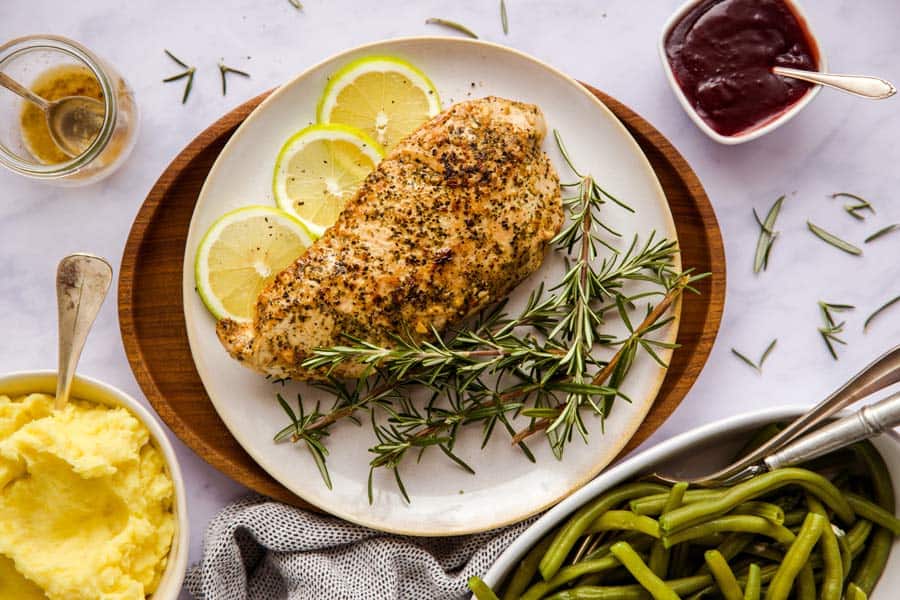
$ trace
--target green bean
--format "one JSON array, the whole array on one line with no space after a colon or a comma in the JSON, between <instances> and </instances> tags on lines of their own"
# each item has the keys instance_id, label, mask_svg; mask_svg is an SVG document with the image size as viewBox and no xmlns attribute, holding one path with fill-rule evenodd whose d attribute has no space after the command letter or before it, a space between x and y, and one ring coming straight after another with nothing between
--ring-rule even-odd
<instances>
[{"instance_id":1,"label":"green bean","mask_svg":"<svg viewBox=\"0 0 900 600\"><path fill-rule=\"evenodd\" d=\"M749 555L779 563L783 560L785 554L773 548L769 544L755 543L747 547L744 551Z\"/></svg>"},{"instance_id":2,"label":"green bean","mask_svg":"<svg viewBox=\"0 0 900 600\"><path fill-rule=\"evenodd\" d=\"M669 497L669 493L663 493L661 494L656 494L633 500L629 504L630 510L635 513L650 516L659 516L664 510ZM700 489L698 490L689 490L685 492L682 501L683 505L717 497L723 492L713 489Z\"/></svg>"},{"instance_id":3,"label":"green bean","mask_svg":"<svg viewBox=\"0 0 900 600\"><path fill-rule=\"evenodd\" d=\"M851 582L848 586L847 591L845 595L845 600L868 600L868 595L855 584Z\"/></svg>"},{"instance_id":4,"label":"green bean","mask_svg":"<svg viewBox=\"0 0 900 600\"><path fill-rule=\"evenodd\" d=\"M680 600L679 596L665 584L665 582L652 572L646 564L627 542L619 542L611 547L610 551L634 577L651 595L656 600Z\"/></svg>"},{"instance_id":5,"label":"green bean","mask_svg":"<svg viewBox=\"0 0 900 600\"><path fill-rule=\"evenodd\" d=\"M783 525L787 527L791 527L801 525L808 511L804 510L793 510L785 513L785 517Z\"/></svg>"},{"instance_id":6,"label":"green bean","mask_svg":"<svg viewBox=\"0 0 900 600\"><path fill-rule=\"evenodd\" d=\"M646 590L640 585L624 585L622 586L582 586L559 592L546 598L546 600L640 600L646 597ZM692 594L712 584L712 577L708 575L695 576L663 581L677 596Z\"/></svg>"},{"instance_id":7,"label":"green bean","mask_svg":"<svg viewBox=\"0 0 900 600\"><path fill-rule=\"evenodd\" d=\"M663 544L660 539L653 543L648 561L649 568L659 577L664 578L667 576L670 554ZM662 512L664 513L669 512L680 506L683 502L684 495L689 485L685 482L678 482L671 489Z\"/></svg>"},{"instance_id":8,"label":"green bean","mask_svg":"<svg viewBox=\"0 0 900 600\"><path fill-rule=\"evenodd\" d=\"M590 534L608 531L627 530L636 531L655 538L660 538L659 523L651 517L633 514L631 511L619 510L611 510L604 513L591 524L586 531Z\"/></svg>"},{"instance_id":9,"label":"green bean","mask_svg":"<svg viewBox=\"0 0 900 600\"><path fill-rule=\"evenodd\" d=\"M771 538L784 545L792 543L795 537L793 533L785 527L777 525L762 517L746 515L729 515L705 522L662 537L663 544L668 548L707 534L721 532L731 532L754 533Z\"/></svg>"},{"instance_id":10,"label":"green bean","mask_svg":"<svg viewBox=\"0 0 900 600\"><path fill-rule=\"evenodd\" d=\"M795 540L791 545L770 584L766 596L766 600L786 600L796 579L805 565L813 548L821 535L824 528L828 523L827 519L817 514L809 513L806 518L802 527Z\"/></svg>"},{"instance_id":11,"label":"green bean","mask_svg":"<svg viewBox=\"0 0 900 600\"><path fill-rule=\"evenodd\" d=\"M851 492L846 492L845 495L850 505L858 516L871 521L878 525L891 531L895 536L900 535L900 520L890 512L860 496Z\"/></svg>"},{"instance_id":12,"label":"green bean","mask_svg":"<svg viewBox=\"0 0 900 600\"><path fill-rule=\"evenodd\" d=\"M636 531L626 531L616 539L610 540L596 547L596 549L584 556L582 560L592 560L597 558L601 558L609 554L609 550L611 546L619 541L627 541L637 550L642 552L650 549L656 539L645 535Z\"/></svg>"},{"instance_id":13,"label":"green bean","mask_svg":"<svg viewBox=\"0 0 900 600\"><path fill-rule=\"evenodd\" d=\"M795 596L796 600L816 600L817 595L814 575L812 567L810 563L806 562L801 568L796 579L796 592Z\"/></svg>"},{"instance_id":14,"label":"green bean","mask_svg":"<svg viewBox=\"0 0 900 600\"><path fill-rule=\"evenodd\" d=\"M468 586L477 600L500 600L494 592L479 576L473 576L468 579Z\"/></svg>"},{"instance_id":15,"label":"green bean","mask_svg":"<svg viewBox=\"0 0 900 600\"><path fill-rule=\"evenodd\" d=\"M742 600L743 594L741 589L732 571L723 555L716 550L710 550L704 553L705 562L725 600Z\"/></svg>"},{"instance_id":16,"label":"green bean","mask_svg":"<svg viewBox=\"0 0 900 600\"><path fill-rule=\"evenodd\" d=\"M768 502L752 501L748 501L735 508L730 514L745 515L753 515L762 517L777 525L784 525L785 517L785 513L782 508L774 504Z\"/></svg>"},{"instance_id":17,"label":"green bean","mask_svg":"<svg viewBox=\"0 0 900 600\"><path fill-rule=\"evenodd\" d=\"M553 540L553 533L547 535L527 553L510 579L503 594L503 600L518 600L523 593L527 588L537 571L539 562L545 554L550 545Z\"/></svg>"},{"instance_id":18,"label":"green bean","mask_svg":"<svg viewBox=\"0 0 900 600\"><path fill-rule=\"evenodd\" d=\"M690 544L681 544L671 549L671 555L669 569L669 577L684 577L689 575L692 571L688 565L690 548Z\"/></svg>"},{"instance_id":19,"label":"green bean","mask_svg":"<svg viewBox=\"0 0 900 600\"><path fill-rule=\"evenodd\" d=\"M797 468L784 468L760 475L727 489L717 498L685 505L660 517L659 521L663 534L669 534L704 521L726 514L742 503L770 493L787 485L797 485L817 496L836 513L841 520L849 524L854 521L854 513L838 490L825 478L808 470Z\"/></svg>"},{"instance_id":20,"label":"green bean","mask_svg":"<svg viewBox=\"0 0 900 600\"><path fill-rule=\"evenodd\" d=\"M860 519L846 534L848 544L854 558L861 553L874 527L872 523L868 520Z\"/></svg>"},{"instance_id":21,"label":"green bean","mask_svg":"<svg viewBox=\"0 0 900 600\"><path fill-rule=\"evenodd\" d=\"M893 541L893 536L890 531L884 528L879 528L874 532L862 561L850 580L867 596L872 592L886 565ZM852 449L858 458L864 465L869 473L874 492L876 503L882 508L893 513L895 508L893 489L889 473L882 457L870 442L864 442L853 445Z\"/></svg>"},{"instance_id":22,"label":"green bean","mask_svg":"<svg viewBox=\"0 0 900 600\"><path fill-rule=\"evenodd\" d=\"M842 573L845 580L849 575L852 564L853 557L853 553L848 541L846 533L833 525L830 527L835 534L835 538L838 544L841 556L842 568Z\"/></svg>"},{"instance_id":23,"label":"green bean","mask_svg":"<svg viewBox=\"0 0 900 600\"><path fill-rule=\"evenodd\" d=\"M600 559L589 561L584 561L562 568L550 581L540 581L528 588L526 592L520 596L520 600L539 600L552 591L585 575L609 571L621 565L619 559L614 556L608 556Z\"/></svg>"},{"instance_id":24,"label":"green bean","mask_svg":"<svg viewBox=\"0 0 900 600\"><path fill-rule=\"evenodd\" d=\"M829 521L825 526L819 541L819 545L823 559L823 568L820 600L841 600L845 574L841 552L837 538ZM826 519L828 518L825 508L818 500L808 494L806 500L811 512L819 515Z\"/></svg>"},{"instance_id":25,"label":"green bean","mask_svg":"<svg viewBox=\"0 0 900 600\"><path fill-rule=\"evenodd\" d=\"M761 590L761 569L757 563L751 563L749 569L745 586L743 600L760 600Z\"/></svg>"},{"instance_id":26,"label":"green bean","mask_svg":"<svg viewBox=\"0 0 900 600\"><path fill-rule=\"evenodd\" d=\"M607 511L629 500L653 494L661 493L668 490L663 486L658 484L642 483L631 483L619 487L604 494L590 504L577 511L555 537L551 545L540 562L539 569L544 581L550 580L558 571L577 540L598 517Z\"/></svg>"}]
</instances>

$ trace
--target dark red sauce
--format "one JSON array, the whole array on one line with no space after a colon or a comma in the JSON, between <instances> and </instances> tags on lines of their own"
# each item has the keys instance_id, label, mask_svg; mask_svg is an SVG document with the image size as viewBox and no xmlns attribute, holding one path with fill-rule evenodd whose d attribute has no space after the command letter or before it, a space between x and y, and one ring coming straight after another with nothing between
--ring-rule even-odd
<instances>
[{"instance_id":1,"label":"dark red sauce","mask_svg":"<svg viewBox=\"0 0 900 600\"><path fill-rule=\"evenodd\" d=\"M775 75L770 71L775 65L812 70L818 69L818 56L803 23L783 0L706 0L686 13L673 29L665 41L666 53L677 81L697 113L718 133L731 136L768 122L797 102L813 86L804 82Z\"/></svg>"}]
</instances>

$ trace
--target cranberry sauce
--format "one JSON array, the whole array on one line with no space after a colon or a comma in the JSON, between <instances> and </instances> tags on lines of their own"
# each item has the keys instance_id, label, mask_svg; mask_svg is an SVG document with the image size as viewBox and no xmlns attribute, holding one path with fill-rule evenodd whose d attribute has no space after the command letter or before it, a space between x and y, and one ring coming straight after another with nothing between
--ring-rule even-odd
<instances>
[{"instance_id":1,"label":"cranberry sauce","mask_svg":"<svg viewBox=\"0 0 900 600\"><path fill-rule=\"evenodd\" d=\"M800 99L813 86L804 82L775 75L770 71L775 65L816 71L818 67L818 57L804 25L783 0L706 0L687 12L672 30L665 42L666 54L676 79L694 109L714 130L723 135L735 135L771 120Z\"/></svg>"}]
</instances>

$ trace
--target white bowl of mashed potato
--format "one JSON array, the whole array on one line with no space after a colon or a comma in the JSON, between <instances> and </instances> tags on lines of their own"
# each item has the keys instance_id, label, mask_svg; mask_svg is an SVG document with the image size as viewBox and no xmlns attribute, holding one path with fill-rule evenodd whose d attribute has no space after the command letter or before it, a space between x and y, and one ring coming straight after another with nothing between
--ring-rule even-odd
<instances>
[{"instance_id":1,"label":"white bowl of mashed potato","mask_svg":"<svg viewBox=\"0 0 900 600\"><path fill-rule=\"evenodd\" d=\"M75 376L69 405L61 411L52 410L57 375L53 370L0 375L0 599L34 600L94 600L98 598L172 600L178 597L186 570L189 531L183 478L172 447L156 419L133 398L114 388L90 378Z\"/></svg>"}]
</instances>

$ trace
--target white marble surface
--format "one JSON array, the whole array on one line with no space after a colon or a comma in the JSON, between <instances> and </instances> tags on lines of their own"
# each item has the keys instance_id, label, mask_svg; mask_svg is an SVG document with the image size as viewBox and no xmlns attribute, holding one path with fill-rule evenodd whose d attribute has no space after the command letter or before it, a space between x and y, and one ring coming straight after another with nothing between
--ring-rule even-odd
<instances>
[{"instance_id":1,"label":"white marble surface","mask_svg":"<svg viewBox=\"0 0 900 600\"><path fill-rule=\"evenodd\" d=\"M680 0L509 0L510 35L502 35L496 1L387 0L377 3L348 0L304 0L305 10L299 13L285 0L115 2L111 0L84 0L74 5L52 0L4 0L0 5L0 40L41 31L74 37L112 61L134 86L142 114L142 132L130 161L102 184L75 190L53 188L0 171L0 371L54 367L56 338L53 275L59 257L79 249L105 255L118 263L134 215L158 175L187 142L225 111L335 52L361 43L390 37L443 32L422 22L434 15L463 22L486 38L526 51L618 97L652 122L676 145L697 171L715 206L725 241L728 266L727 306L720 334L705 371L679 409L648 444L721 416L782 403L813 403L900 338L900 307L885 316L864 336L861 323L874 307L900 293L900 233L866 246L863 258L852 257L826 245L806 231L807 218L857 243L879 227L900 220L897 186L900 161L900 99L875 104L826 90L791 124L746 146L722 147L707 139L682 112L664 80L656 48L659 29ZM807 3L806 9L835 71L875 73L900 82L899 4L890 0L836 1ZM191 560L199 558L202 531L213 513L245 491L175 440L187 478L192 524ZM82 359L81 370L143 398L122 350L113 295L104 307ZM780 194L789 194L777 227L783 232L773 251L769 271L755 277L751 267L757 231L749 208L765 211ZM827 353L816 330L820 322L816 300L856 304L857 310L848 314L844 346L836 363ZM160 83L179 69L161 52L165 46L200 69L187 105L180 105L181 85ZM869 197L879 212L862 223L853 220L827 194L848 190ZM761 377L729 354L732 345L756 357L774 336L780 340ZM251 79L232 78L227 97L222 98L216 64L219 59L253 74Z\"/></svg>"}]
</instances>

